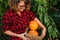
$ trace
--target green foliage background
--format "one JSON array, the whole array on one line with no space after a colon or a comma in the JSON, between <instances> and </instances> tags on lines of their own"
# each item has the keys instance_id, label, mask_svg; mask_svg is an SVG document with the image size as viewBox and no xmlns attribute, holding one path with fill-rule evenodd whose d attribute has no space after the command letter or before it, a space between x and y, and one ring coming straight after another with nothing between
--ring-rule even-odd
<instances>
[{"instance_id":1,"label":"green foliage background","mask_svg":"<svg viewBox=\"0 0 60 40\"><path fill-rule=\"evenodd\" d=\"M35 12L36 15L40 20L46 27L47 29L47 33L46 37L49 38L50 37L54 39L55 40L57 37L60 31L60 30L58 30L56 29L60 26L55 25L59 22L60 16L60 12L56 10L54 10L50 7L55 7L56 9L60 9L56 7L58 6L56 6L59 1L60 3L60 0L31 0L32 4L31 5L31 9L34 13ZM2 29L2 21L1 23L2 19L2 16L5 11L9 9L9 7L7 1L9 0L0 0L0 28L1 32L0 30L1 40L8 40L8 36L5 36L5 34L3 34ZM46 40L46 39L47 38L43 39ZM51 8L51 9L50 10L50 8ZM58 20L58 18L59 18L59 19Z\"/></svg>"},{"instance_id":2,"label":"green foliage background","mask_svg":"<svg viewBox=\"0 0 60 40\"><path fill-rule=\"evenodd\" d=\"M0 0L0 40L8 40L10 38L8 36L3 33L2 28L2 16L5 11L9 9L9 7L7 3L8 0Z\"/></svg>"},{"instance_id":3,"label":"green foliage background","mask_svg":"<svg viewBox=\"0 0 60 40\"><path fill-rule=\"evenodd\" d=\"M32 4L32 8L31 6L32 11L34 11L42 23L46 26L47 30L48 37L50 37L54 39L57 38L57 37L59 33L57 29L57 27L54 21L48 14L49 13L48 10L50 11L49 9L55 5L56 5L59 0L53 0L55 1L51 0L31 0L33 1ZM51 12L52 12L53 11L51 11ZM55 10L55 12L56 12L56 11Z\"/></svg>"}]
</instances>

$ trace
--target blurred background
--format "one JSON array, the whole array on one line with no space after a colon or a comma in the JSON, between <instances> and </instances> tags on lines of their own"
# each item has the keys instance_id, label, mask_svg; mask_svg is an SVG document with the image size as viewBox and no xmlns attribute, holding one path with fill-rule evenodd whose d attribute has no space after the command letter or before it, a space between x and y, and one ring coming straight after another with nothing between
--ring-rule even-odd
<instances>
[{"instance_id":1,"label":"blurred background","mask_svg":"<svg viewBox=\"0 0 60 40\"><path fill-rule=\"evenodd\" d=\"M35 12L36 15L46 27L47 29L47 34L45 38L42 40L48 40L48 38L52 38L49 40L53 39L51 40L59 40L60 38L60 0L31 0L31 9L34 13ZM0 0L0 40L9 40L9 36L5 35L2 30L2 16L4 13L6 11L10 8L8 4L8 0ZM50 29L51 29L51 30L50 31Z\"/></svg>"}]
</instances>

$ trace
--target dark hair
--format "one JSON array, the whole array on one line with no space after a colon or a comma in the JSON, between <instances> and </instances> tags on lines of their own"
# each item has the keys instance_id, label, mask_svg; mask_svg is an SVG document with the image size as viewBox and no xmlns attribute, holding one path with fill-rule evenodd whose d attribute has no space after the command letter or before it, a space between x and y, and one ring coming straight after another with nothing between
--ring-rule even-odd
<instances>
[{"instance_id":1,"label":"dark hair","mask_svg":"<svg viewBox=\"0 0 60 40\"><path fill-rule=\"evenodd\" d=\"M15 9L15 8L18 4L20 1L25 1L26 9L26 10L30 9L30 7L31 1L29 0L8 0L8 2L9 6Z\"/></svg>"}]
</instances>

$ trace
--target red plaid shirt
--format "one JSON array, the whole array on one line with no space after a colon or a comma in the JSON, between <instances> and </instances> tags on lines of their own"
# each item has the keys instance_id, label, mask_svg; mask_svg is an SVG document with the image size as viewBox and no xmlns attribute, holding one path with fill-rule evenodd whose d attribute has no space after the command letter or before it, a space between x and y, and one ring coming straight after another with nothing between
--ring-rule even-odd
<instances>
[{"instance_id":1,"label":"red plaid shirt","mask_svg":"<svg viewBox=\"0 0 60 40\"><path fill-rule=\"evenodd\" d=\"M25 11L21 13L21 16L20 16L14 11L10 10L6 12L5 12L2 18L2 20L3 26L2 24L3 31L5 31L9 30L17 34L20 34L25 32L26 28L28 25L30 20L33 20L35 17L35 15L33 14L34 13L29 10ZM22 40L22 39L17 37L11 36L10 40Z\"/></svg>"}]
</instances>

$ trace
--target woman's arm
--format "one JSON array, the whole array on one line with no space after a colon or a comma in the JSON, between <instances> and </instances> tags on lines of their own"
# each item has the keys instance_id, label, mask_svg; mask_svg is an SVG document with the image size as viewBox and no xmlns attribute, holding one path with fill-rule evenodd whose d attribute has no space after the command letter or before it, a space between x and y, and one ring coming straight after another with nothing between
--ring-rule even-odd
<instances>
[{"instance_id":1,"label":"woman's arm","mask_svg":"<svg viewBox=\"0 0 60 40\"><path fill-rule=\"evenodd\" d=\"M23 37L25 33L19 34L13 33L12 31L8 30L9 31L5 31L4 33L10 36L15 36L16 37L23 38Z\"/></svg>"},{"instance_id":2,"label":"woman's arm","mask_svg":"<svg viewBox=\"0 0 60 40\"><path fill-rule=\"evenodd\" d=\"M27 33L18 34L11 32L13 31L7 30L9 31L5 31L4 33L10 36L13 36L18 37L24 40L30 40L28 37L27 39L24 35Z\"/></svg>"},{"instance_id":3,"label":"woman's arm","mask_svg":"<svg viewBox=\"0 0 60 40\"><path fill-rule=\"evenodd\" d=\"M42 29L41 37L42 37L43 39L46 34L46 29L44 25L37 19L39 18L34 18L34 19L39 25Z\"/></svg>"}]
</instances>

